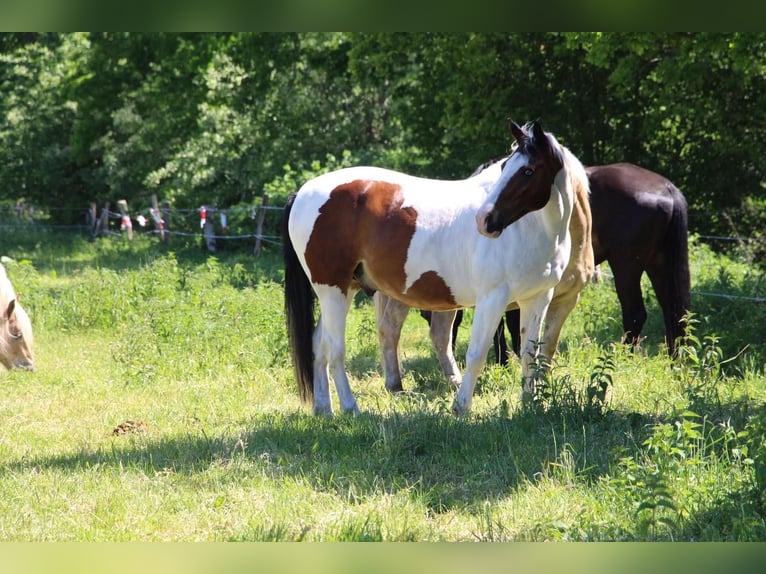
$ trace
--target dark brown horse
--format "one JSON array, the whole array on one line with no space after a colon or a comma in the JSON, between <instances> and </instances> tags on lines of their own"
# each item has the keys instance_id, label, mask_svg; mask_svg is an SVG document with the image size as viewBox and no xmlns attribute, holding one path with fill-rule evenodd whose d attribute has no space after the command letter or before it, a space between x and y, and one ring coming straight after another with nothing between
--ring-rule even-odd
<instances>
[{"instance_id":1,"label":"dark brown horse","mask_svg":"<svg viewBox=\"0 0 766 574\"><path fill-rule=\"evenodd\" d=\"M621 306L625 342L636 345L647 317L640 282L645 271L651 282L664 316L667 351L671 356L675 354L677 342L683 342L686 332L683 317L690 309L690 279L688 255L687 204L681 191L671 182L659 174L629 163L617 163L586 168L590 184L590 200L593 223L592 236L595 263L608 262L612 272L617 293ZM512 349L519 355L519 335L518 312L514 310L505 313L505 322L511 335ZM497 361L506 364L508 350L502 321L495 336L495 353ZM453 326L453 342L461 317L459 313Z\"/></svg>"}]
</instances>

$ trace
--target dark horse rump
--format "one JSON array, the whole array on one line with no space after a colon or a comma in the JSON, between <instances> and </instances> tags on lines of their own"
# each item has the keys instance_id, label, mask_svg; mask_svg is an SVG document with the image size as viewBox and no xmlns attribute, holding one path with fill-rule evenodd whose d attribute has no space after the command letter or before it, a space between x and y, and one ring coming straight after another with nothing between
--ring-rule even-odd
<instances>
[{"instance_id":1,"label":"dark horse rump","mask_svg":"<svg viewBox=\"0 0 766 574\"><path fill-rule=\"evenodd\" d=\"M593 216L593 241L595 262L608 261L613 274L615 286L622 309L624 333L628 342L635 344L647 318L640 285L641 275L647 272L664 315L666 344L669 354L674 355L677 341L685 336L684 315L689 311L691 302L688 245L687 205L684 196L674 184L661 175L627 162L587 168L591 189L591 204Z\"/></svg>"},{"instance_id":2,"label":"dark horse rump","mask_svg":"<svg viewBox=\"0 0 766 574\"><path fill-rule=\"evenodd\" d=\"M691 305L688 250L687 204L681 191L671 182L659 174L629 163L618 163L586 168L590 185L590 204L593 221L592 236L595 263L608 262L613 273L615 286L621 306L625 342L636 345L647 317L640 283L642 275L647 272L664 316L666 345L669 355L675 354L677 341L683 342L686 332L683 320ZM505 320L511 337L514 353L519 354L519 319L518 310L505 312ZM507 347L502 320L495 337L495 358L504 365L507 361ZM453 326L453 343L463 314L459 312Z\"/></svg>"}]
</instances>

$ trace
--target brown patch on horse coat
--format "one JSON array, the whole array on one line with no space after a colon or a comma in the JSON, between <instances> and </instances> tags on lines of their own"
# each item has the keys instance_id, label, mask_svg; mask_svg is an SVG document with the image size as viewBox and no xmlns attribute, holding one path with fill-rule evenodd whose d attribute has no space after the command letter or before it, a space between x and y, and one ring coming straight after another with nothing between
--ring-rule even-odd
<instances>
[{"instance_id":1,"label":"brown patch on horse coat","mask_svg":"<svg viewBox=\"0 0 766 574\"><path fill-rule=\"evenodd\" d=\"M355 180L335 187L320 210L305 250L306 261L311 273L311 280L316 284L336 286L345 294L354 283L354 289L362 285L370 289L378 289L409 302L416 302L426 306L441 305L444 309L456 307L451 291L442 278L434 270L423 273L405 293L406 280L405 265L410 244L416 228L417 212L413 207L402 207L403 199L399 185L385 181ZM354 278L354 272L361 263L361 277Z\"/></svg>"},{"instance_id":2,"label":"brown patch on horse coat","mask_svg":"<svg viewBox=\"0 0 766 574\"><path fill-rule=\"evenodd\" d=\"M450 310L456 308L457 305L455 301L451 290L442 277L434 271L429 271L422 274L411 286L407 291L406 296L408 302L412 302L410 306L418 308L428 308L432 310ZM434 301L441 301L435 305Z\"/></svg>"}]
</instances>

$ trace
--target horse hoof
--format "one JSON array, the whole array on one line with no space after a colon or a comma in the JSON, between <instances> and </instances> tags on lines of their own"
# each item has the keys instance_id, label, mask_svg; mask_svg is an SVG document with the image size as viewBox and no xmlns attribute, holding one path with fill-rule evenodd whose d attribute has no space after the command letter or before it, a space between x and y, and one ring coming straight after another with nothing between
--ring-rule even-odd
<instances>
[{"instance_id":1,"label":"horse hoof","mask_svg":"<svg viewBox=\"0 0 766 574\"><path fill-rule=\"evenodd\" d=\"M520 398L522 405L527 406L531 406L534 404L536 397L536 392L523 389Z\"/></svg>"},{"instance_id":2,"label":"horse hoof","mask_svg":"<svg viewBox=\"0 0 766 574\"><path fill-rule=\"evenodd\" d=\"M404 390L401 384L401 383L394 385L390 387L386 386L386 390L391 393L394 394L400 393Z\"/></svg>"},{"instance_id":3,"label":"horse hoof","mask_svg":"<svg viewBox=\"0 0 766 574\"><path fill-rule=\"evenodd\" d=\"M466 405L462 405L457 399L453 403L451 409L453 415L460 417L467 415L470 411L470 406Z\"/></svg>"},{"instance_id":4,"label":"horse hoof","mask_svg":"<svg viewBox=\"0 0 766 574\"><path fill-rule=\"evenodd\" d=\"M315 406L313 409L313 414L316 416L333 416L333 411L331 406L327 407L323 406Z\"/></svg>"},{"instance_id":5,"label":"horse hoof","mask_svg":"<svg viewBox=\"0 0 766 574\"><path fill-rule=\"evenodd\" d=\"M344 409L344 414L350 415L354 417L356 417L360 416L360 411L357 405L354 405L353 407L346 409Z\"/></svg>"}]
</instances>

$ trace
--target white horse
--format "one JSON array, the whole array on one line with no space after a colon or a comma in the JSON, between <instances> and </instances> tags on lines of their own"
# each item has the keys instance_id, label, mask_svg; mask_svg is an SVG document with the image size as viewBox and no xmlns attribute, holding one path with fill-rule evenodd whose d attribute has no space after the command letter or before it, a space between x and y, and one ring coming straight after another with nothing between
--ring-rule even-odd
<instances>
[{"instance_id":1,"label":"white horse","mask_svg":"<svg viewBox=\"0 0 766 574\"><path fill-rule=\"evenodd\" d=\"M4 266L0 263L0 362L6 369L19 368L30 370L34 370L34 363L32 351L33 341L33 334L31 322L28 315L21 305L6 272Z\"/></svg>"},{"instance_id":2,"label":"white horse","mask_svg":"<svg viewBox=\"0 0 766 574\"><path fill-rule=\"evenodd\" d=\"M345 371L345 327L347 314L357 290L379 291L411 307L439 311L475 306L474 319L466 360L466 368L452 406L455 415L469 413L476 382L499 320L509 303L518 302L525 345L522 363L525 393L535 394L531 365L551 298L570 260L571 246L569 227L578 185L588 186L584 168L574 155L536 122L523 128L511 122L511 130L518 147L502 165L500 176L483 172L462 181L427 180L380 168L358 167L331 172L306 182L287 203L284 223L285 299L287 326L301 398L313 401L314 414L332 414L329 384L331 370L342 410L357 414L358 408ZM315 326L313 308L317 298L320 306L319 322Z\"/></svg>"}]
</instances>

